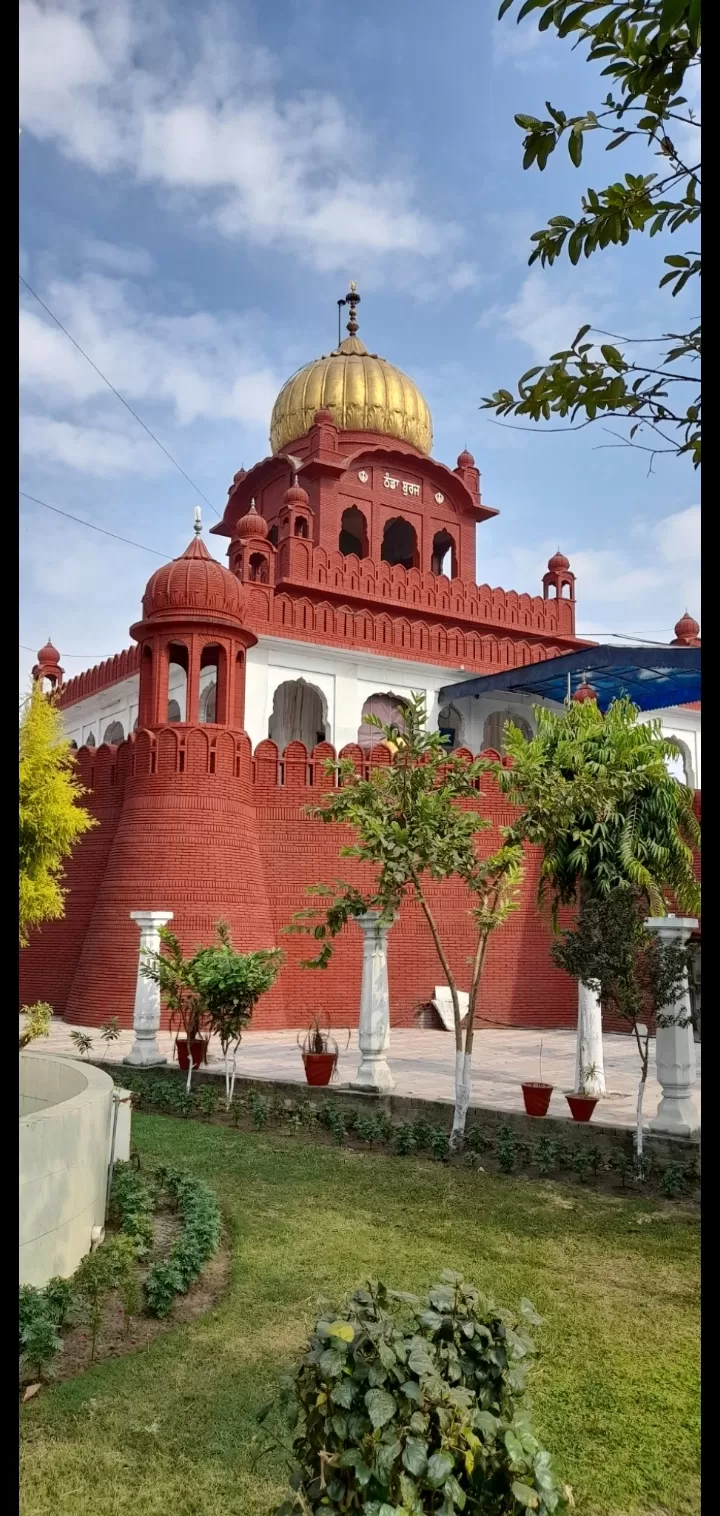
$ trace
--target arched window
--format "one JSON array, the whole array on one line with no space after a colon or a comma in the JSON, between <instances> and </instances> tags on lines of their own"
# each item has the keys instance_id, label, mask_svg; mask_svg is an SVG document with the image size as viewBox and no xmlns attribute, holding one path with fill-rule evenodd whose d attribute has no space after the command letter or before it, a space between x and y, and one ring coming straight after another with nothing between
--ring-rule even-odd
<instances>
[{"instance_id":1,"label":"arched window","mask_svg":"<svg viewBox=\"0 0 720 1516\"><path fill-rule=\"evenodd\" d=\"M402 734L405 729L405 702L391 692L374 694L365 701L362 708L362 718L358 733L358 745L368 752L385 740L383 733L376 725L367 723L365 718L370 715L377 717L385 725L392 725Z\"/></svg>"},{"instance_id":2,"label":"arched window","mask_svg":"<svg viewBox=\"0 0 720 1516\"><path fill-rule=\"evenodd\" d=\"M675 778L681 783L694 789L696 786L691 754L688 744L674 734L668 733L666 737L678 747L679 753L665 760L665 765L670 775Z\"/></svg>"},{"instance_id":3,"label":"arched window","mask_svg":"<svg viewBox=\"0 0 720 1516\"><path fill-rule=\"evenodd\" d=\"M168 706L167 719L168 723L179 722L181 721L181 711L179 702L175 699L169 699Z\"/></svg>"},{"instance_id":4,"label":"arched window","mask_svg":"<svg viewBox=\"0 0 720 1516\"><path fill-rule=\"evenodd\" d=\"M319 690L301 678L283 683L275 690L272 714L269 721L268 735L277 745L281 754L290 741L302 741L310 752L318 742L326 740L326 710L324 698Z\"/></svg>"},{"instance_id":5,"label":"arched window","mask_svg":"<svg viewBox=\"0 0 720 1516\"><path fill-rule=\"evenodd\" d=\"M124 740L124 731L122 723L118 721L114 721L109 724L103 736L103 743L118 744Z\"/></svg>"},{"instance_id":6,"label":"arched window","mask_svg":"<svg viewBox=\"0 0 720 1516\"><path fill-rule=\"evenodd\" d=\"M508 709L492 712L485 720L483 732L483 750L491 749L501 754L506 752L503 737L505 725L509 722L523 733L524 737L529 740L533 735L531 725L524 719Z\"/></svg>"},{"instance_id":7,"label":"arched window","mask_svg":"<svg viewBox=\"0 0 720 1516\"><path fill-rule=\"evenodd\" d=\"M269 578L267 557L262 553L254 553L250 555L249 564L249 580L253 582L263 583L267 583Z\"/></svg>"},{"instance_id":8,"label":"arched window","mask_svg":"<svg viewBox=\"0 0 720 1516\"><path fill-rule=\"evenodd\" d=\"M83 745L90 748L94 748L96 745L96 740L94 735L91 731L84 740Z\"/></svg>"},{"instance_id":9,"label":"arched window","mask_svg":"<svg viewBox=\"0 0 720 1516\"><path fill-rule=\"evenodd\" d=\"M297 538L308 539L308 525L307 521L303 516L296 519L295 524L294 533Z\"/></svg>"},{"instance_id":10,"label":"arched window","mask_svg":"<svg viewBox=\"0 0 720 1516\"><path fill-rule=\"evenodd\" d=\"M216 718L217 685L215 681L207 686L200 697L199 718L201 722L214 723Z\"/></svg>"},{"instance_id":11,"label":"arched window","mask_svg":"<svg viewBox=\"0 0 720 1516\"><path fill-rule=\"evenodd\" d=\"M139 726L138 718L136 718L136 719L133 726L133 733L136 733L138 730L138 724ZM167 719L171 719L170 717Z\"/></svg>"},{"instance_id":12,"label":"arched window","mask_svg":"<svg viewBox=\"0 0 720 1516\"><path fill-rule=\"evenodd\" d=\"M444 575L452 579L457 577L457 558L455 541L447 531L443 530L436 533L433 539L431 563L431 573L438 575Z\"/></svg>"},{"instance_id":13,"label":"arched window","mask_svg":"<svg viewBox=\"0 0 720 1516\"><path fill-rule=\"evenodd\" d=\"M419 557L416 532L412 524L403 518L392 518L385 526L381 551L381 559L389 564L402 566L408 569L419 566Z\"/></svg>"},{"instance_id":14,"label":"arched window","mask_svg":"<svg viewBox=\"0 0 720 1516\"><path fill-rule=\"evenodd\" d=\"M188 650L184 644L171 643L168 648L169 667L168 672L168 700L167 721L185 721L187 717L187 706L189 663ZM170 714L172 706L177 708L177 715Z\"/></svg>"},{"instance_id":15,"label":"arched window","mask_svg":"<svg viewBox=\"0 0 720 1516\"><path fill-rule=\"evenodd\" d=\"M78 750L78 745L77 740L71 739L69 745L71 750Z\"/></svg>"},{"instance_id":16,"label":"arched window","mask_svg":"<svg viewBox=\"0 0 720 1516\"><path fill-rule=\"evenodd\" d=\"M278 543L278 525L276 524L270 528L268 535L268 540L273 546L277 547Z\"/></svg>"},{"instance_id":17,"label":"arched window","mask_svg":"<svg viewBox=\"0 0 720 1516\"><path fill-rule=\"evenodd\" d=\"M209 722L225 724L227 720L227 655L224 647L214 644L203 647L200 660L201 682L198 703L198 718L200 722ZM202 677L204 670L214 670L214 679L206 685Z\"/></svg>"},{"instance_id":18,"label":"arched window","mask_svg":"<svg viewBox=\"0 0 720 1516\"><path fill-rule=\"evenodd\" d=\"M368 539L366 518L355 505L343 511L339 541L339 551L344 555L355 554L361 559L368 556Z\"/></svg>"},{"instance_id":19,"label":"arched window","mask_svg":"<svg viewBox=\"0 0 720 1516\"><path fill-rule=\"evenodd\" d=\"M446 738L446 745L450 750L462 746L462 718L454 705L442 707L438 716L438 731Z\"/></svg>"}]
</instances>

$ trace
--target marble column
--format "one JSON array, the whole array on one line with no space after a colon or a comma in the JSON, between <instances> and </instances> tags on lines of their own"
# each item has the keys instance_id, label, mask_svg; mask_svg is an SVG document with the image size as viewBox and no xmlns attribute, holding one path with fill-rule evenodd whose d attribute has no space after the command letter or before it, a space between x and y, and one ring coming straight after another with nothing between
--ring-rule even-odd
<instances>
[{"instance_id":1,"label":"marble column","mask_svg":"<svg viewBox=\"0 0 720 1516\"><path fill-rule=\"evenodd\" d=\"M160 1023L160 987L144 975L145 953L158 951L160 946L159 928L173 919L173 912L161 911L136 911L130 913L130 918L138 924L140 935L138 970L136 988L133 1026L135 1038L131 1052L122 1060L125 1064L148 1067L165 1064L167 1060L160 1052L157 1039Z\"/></svg>"},{"instance_id":2,"label":"marble column","mask_svg":"<svg viewBox=\"0 0 720 1516\"><path fill-rule=\"evenodd\" d=\"M694 1101L693 1090L696 1074L694 1037L691 1019L691 1005L686 971L682 990L676 1004L664 1007L657 1018L667 1023L658 1026L656 1036L656 1055L657 1077L662 1089L662 1095L656 1115L650 1123L650 1130L688 1136L700 1130L700 1120ZM656 934L662 943L686 943L698 924L696 919L670 916L646 919L645 927Z\"/></svg>"},{"instance_id":3,"label":"marble column","mask_svg":"<svg viewBox=\"0 0 720 1516\"><path fill-rule=\"evenodd\" d=\"M360 1064L351 1088L386 1094L394 1089L395 1083L387 1061L390 1037L388 976L387 971L387 937L390 923L380 923L380 911L371 911L354 919L363 933L363 960L359 1023Z\"/></svg>"}]
</instances>

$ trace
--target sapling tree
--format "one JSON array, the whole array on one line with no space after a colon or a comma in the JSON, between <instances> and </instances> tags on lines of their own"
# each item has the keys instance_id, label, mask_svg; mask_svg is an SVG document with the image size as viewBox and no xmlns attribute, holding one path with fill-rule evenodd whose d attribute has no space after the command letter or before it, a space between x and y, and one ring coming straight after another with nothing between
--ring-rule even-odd
<instances>
[{"instance_id":1,"label":"sapling tree","mask_svg":"<svg viewBox=\"0 0 720 1516\"><path fill-rule=\"evenodd\" d=\"M53 1012L52 1006L45 1002L38 1001L29 1006L25 1005L21 1008L21 1013L24 1017L23 1029L19 1037L19 1048L21 1052L32 1041L40 1037L46 1037L50 1034Z\"/></svg>"},{"instance_id":2,"label":"sapling tree","mask_svg":"<svg viewBox=\"0 0 720 1516\"><path fill-rule=\"evenodd\" d=\"M522 841L502 838L498 847L483 855L478 840L491 823L478 814L479 781L482 776L498 767L484 757L469 761L449 753L443 735L426 730L425 696L414 693L404 706L405 733L371 715L365 721L381 729L390 753L390 763L371 768L368 779L356 772L350 759L337 764L338 785L312 813L324 822L349 826L354 839L341 848L341 855L369 865L373 881L365 891L343 881L331 886L315 886L309 891L325 902L296 914L288 930L311 933L321 944L318 955L304 966L325 968L331 958L331 941L350 920L370 910L379 911L381 920L391 923L406 898L415 900L422 911L452 998L456 1055L455 1104L451 1142L454 1148L462 1145L471 1089L471 1072L474 1032L479 1019L478 998L491 935L516 907L523 866ZM446 880L459 876L468 892L468 914L474 923L475 941L469 964L468 1012L463 1027L456 976L451 966L448 945L428 894L428 883ZM335 777L336 760L327 760L327 773Z\"/></svg>"},{"instance_id":3,"label":"sapling tree","mask_svg":"<svg viewBox=\"0 0 720 1516\"><path fill-rule=\"evenodd\" d=\"M172 1017L184 1027L188 1041L188 1067L187 1090L191 1088L192 1070L191 1043L203 1027L218 1035L225 1063L226 1100L229 1109L234 1089L237 1050L257 1000L274 984L284 957L278 948L242 953L233 948L227 923L217 922L217 944L197 949L193 955L185 959L178 939L166 926L160 929L160 952L146 954L144 972L160 988Z\"/></svg>"},{"instance_id":4,"label":"sapling tree","mask_svg":"<svg viewBox=\"0 0 720 1516\"><path fill-rule=\"evenodd\" d=\"M679 1019L668 1011L680 998L685 987L690 949L685 945L663 942L644 925L644 901L640 892L632 888L619 888L604 898L588 897L583 901L574 928L565 931L551 951L554 962L569 974L592 986L605 1006L630 1024L636 1041L641 1065L636 1111L636 1151L639 1166L643 1158L643 1102L648 1069L650 1039L658 1027L673 1021L687 1026L692 1018Z\"/></svg>"},{"instance_id":5,"label":"sapling tree","mask_svg":"<svg viewBox=\"0 0 720 1516\"><path fill-rule=\"evenodd\" d=\"M613 701L605 715L595 701L569 702L562 713L536 708L537 733L529 740L511 723L505 727L505 743L513 763L497 773L500 787L520 812L509 836L537 845L542 851L538 902L550 901L555 930L560 906L580 906L590 898L605 899L618 888L633 887L642 897L647 914L665 915L670 897L681 910L693 916L700 910L700 892L693 865L693 849L699 845L700 829L694 813L692 792L669 774L665 761L678 755L676 745L663 736L659 722L639 722L639 712L626 697ZM594 1076L584 1080L588 1094L605 1094L600 1007L594 994L581 995L579 1001L577 1074L594 1066Z\"/></svg>"},{"instance_id":6,"label":"sapling tree","mask_svg":"<svg viewBox=\"0 0 720 1516\"><path fill-rule=\"evenodd\" d=\"M80 836L98 823L79 803L86 792L76 777L74 754L64 733L61 714L53 698L44 695L39 683L35 683L23 709L19 732L19 933L21 947L27 944L29 932L46 921L62 917L65 910L64 863Z\"/></svg>"}]
</instances>

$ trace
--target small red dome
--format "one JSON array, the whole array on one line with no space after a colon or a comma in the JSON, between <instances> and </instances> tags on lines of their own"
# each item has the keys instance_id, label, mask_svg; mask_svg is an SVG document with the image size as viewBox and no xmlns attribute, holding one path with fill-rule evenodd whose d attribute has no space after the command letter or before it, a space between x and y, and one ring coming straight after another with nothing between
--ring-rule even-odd
<instances>
[{"instance_id":1,"label":"small red dome","mask_svg":"<svg viewBox=\"0 0 720 1516\"><path fill-rule=\"evenodd\" d=\"M196 616L208 613L242 622L245 602L245 592L239 580L210 555L200 537L196 535L182 556L159 568L148 582L143 598L143 615L146 620L159 616L174 617L188 613Z\"/></svg>"},{"instance_id":2,"label":"small red dome","mask_svg":"<svg viewBox=\"0 0 720 1516\"><path fill-rule=\"evenodd\" d=\"M323 407L315 413L313 423L315 426L322 425L335 425L334 419L331 412L327 409Z\"/></svg>"},{"instance_id":3,"label":"small red dome","mask_svg":"<svg viewBox=\"0 0 720 1516\"><path fill-rule=\"evenodd\" d=\"M551 572L559 572L568 570L570 566L569 561L565 555L558 549L554 555L548 560L548 570Z\"/></svg>"},{"instance_id":4,"label":"small red dome","mask_svg":"<svg viewBox=\"0 0 720 1516\"><path fill-rule=\"evenodd\" d=\"M585 681L584 681L573 694L572 699L575 703L584 703L590 701L597 702L598 696L597 691Z\"/></svg>"},{"instance_id":5,"label":"small red dome","mask_svg":"<svg viewBox=\"0 0 720 1516\"><path fill-rule=\"evenodd\" d=\"M674 645L688 645L698 641L700 628L698 622L686 611L675 626L675 634Z\"/></svg>"},{"instance_id":6,"label":"small red dome","mask_svg":"<svg viewBox=\"0 0 720 1516\"><path fill-rule=\"evenodd\" d=\"M467 468L475 467L475 461L473 455L466 449L464 449L458 456L457 461L457 465L459 469Z\"/></svg>"},{"instance_id":7,"label":"small red dome","mask_svg":"<svg viewBox=\"0 0 720 1516\"><path fill-rule=\"evenodd\" d=\"M250 505L249 511L237 523L235 535L241 539L252 538L267 538L269 531L268 523L257 511L253 500Z\"/></svg>"},{"instance_id":8,"label":"small red dome","mask_svg":"<svg viewBox=\"0 0 720 1516\"><path fill-rule=\"evenodd\" d=\"M37 653L38 665L51 666L58 666L60 658L59 652L48 637L47 643Z\"/></svg>"},{"instance_id":9,"label":"small red dome","mask_svg":"<svg viewBox=\"0 0 720 1516\"><path fill-rule=\"evenodd\" d=\"M309 495L296 481L286 491L283 498L283 505L291 507L307 507L309 504Z\"/></svg>"}]
</instances>

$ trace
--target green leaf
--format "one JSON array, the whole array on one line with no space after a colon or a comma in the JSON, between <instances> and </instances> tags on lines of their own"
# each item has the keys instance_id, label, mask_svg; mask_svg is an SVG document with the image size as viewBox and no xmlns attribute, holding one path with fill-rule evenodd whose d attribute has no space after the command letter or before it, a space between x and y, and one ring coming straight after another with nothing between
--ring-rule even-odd
<instances>
[{"instance_id":1,"label":"green leaf","mask_svg":"<svg viewBox=\"0 0 720 1516\"><path fill-rule=\"evenodd\" d=\"M454 1465L454 1458L448 1451L438 1451L432 1455L428 1462L426 1479L431 1488L439 1488L443 1486Z\"/></svg>"},{"instance_id":2,"label":"green leaf","mask_svg":"<svg viewBox=\"0 0 720 1516\"><path fill-rule=\"evenodd\" d=\"M521 1481L514 1481L512 1485L512 1492L515 1498L525 1509L536 1510L539 1505L539 1498L537 1492Z\"/></svg>"},{"instance_id":3,"label":"green leaf","mask_svg":"<svg viewBox=\"0 0 720 1516\"><path fill-rule=\"evenodd\" d=\"M329 1326L327 1330L329 1336L334 1336L348 1343L352 1342L356 1332L350 1323L342 1321L336 1321Z\"/></svg>"},{"instance_id":4,"label":"green leaf","mask_svg":"<svg viewBox=\"0 0 720 1516\"><path fill-rule=\"evenodd\" d=\"M572 131L568 139L568 148L570 157L572 162L575 167L579 167L582 161L583 145L583 141L582 132Z\"/></svg>"},{"instance_id":5,"label":"green leaf","mask_svg":"<svg viewBox=\"0 0 720 1516\"><path fill-rule=\"evenodd\" d=\"M434 1362L425 1348L421 1345L416 1345L413 1349L408 1358L408 1366L411 1371L419 1376L425 1376L432 1373L435 1367Z\"/></svg>"},{"instance_id":6,"label":"green leaf","mask_svg":"<svg viewBox=\"0 0 720 1516\"><path fill-rule=\"evenodd\" d=\"M416 1476L424 1475L428 1464L427 1454L428 1450L426 1442L416 1438L407 1437L403 1453L403 1463L410 1473Z\"/></svg>"},{"instance_id":7,"label":"green leaf","mask_svg":"<svg viewBox=\"0 0 720 1516\"><path fill-rule=\"evenodd\" d=\"M391 1420L397 1411L397 1404L393 1396L388 1392L380 1388L376 1388L367 1392L365 1396L365 1403L372 1425L376 1430L381 1428Z\"/></svg>"}]
</instances>

